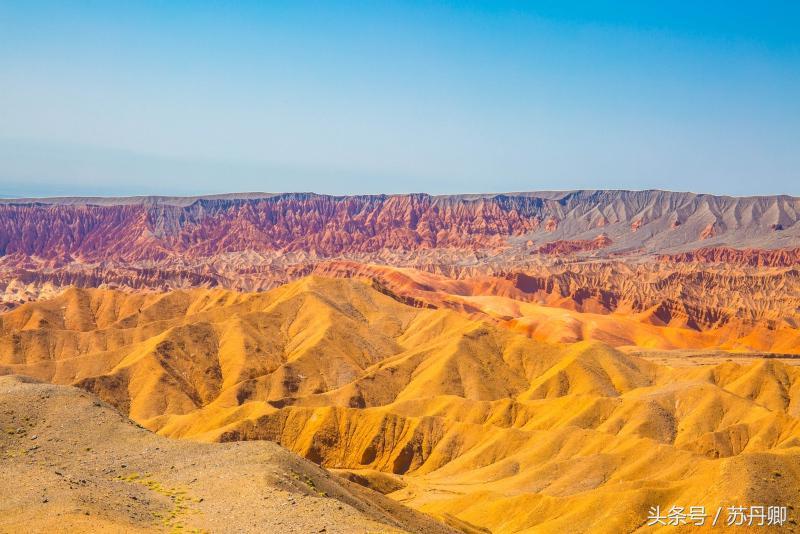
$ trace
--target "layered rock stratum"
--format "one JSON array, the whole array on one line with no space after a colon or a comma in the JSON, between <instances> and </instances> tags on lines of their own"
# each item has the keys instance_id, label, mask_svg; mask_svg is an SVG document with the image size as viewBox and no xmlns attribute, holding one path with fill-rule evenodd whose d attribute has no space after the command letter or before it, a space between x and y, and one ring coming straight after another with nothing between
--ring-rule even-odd
<instances>
[{"instance_id":1,"label":"layered rock stratum","mask_svg":"<svg viewBox=\"0 0 800 534\"><path fill-rule=\"evenodd\" d=\"M574 191L461 196L387 195L337 197L312 194L250 194L189 198L142 197L126 198L22 199L0 200L0 255L36 257L56 265L78 261L156 261L171 258L195 258L247 252L303 252L320 258L348 254L459 248L475 249L496 248L519 250L530 253L533 245L571 240L571 250L601 250L601 256L681 251L700 245L711 246L778 248L792 244L799 234L800 199L786 196L763 197L729 197L660 191Z\"/></svg>"}]
</instances>

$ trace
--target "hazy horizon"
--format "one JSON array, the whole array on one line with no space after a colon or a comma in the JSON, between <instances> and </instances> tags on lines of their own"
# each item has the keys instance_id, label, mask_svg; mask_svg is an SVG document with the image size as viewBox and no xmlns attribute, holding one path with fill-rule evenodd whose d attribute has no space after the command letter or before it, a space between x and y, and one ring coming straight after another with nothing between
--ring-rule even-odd
<instances>
[{"instance_id":1,"label":"hazy horizon","mask_svg":"<svg viewBox=\"0 0 800 534\"><path fill-rule=\"evenodd\" d=\"M146 194L112 195L89 194L83 195L49 195L29 196L4 194L0 193L0 200L11 200L76 198L113 199L117 198L124 199L156 197L155 198L191 198L234 197L257 198L261 196L304 195L303 194L336 197L367 196L388 196L425 195L433 197L445 197L450 196L457 197L484 196L550 194L579 192L584 191L608 191L641 192L654 191L679 194L706 195L710 196L740 198L776 197L785 196L793 198L800 198L800 196L785 193L741 195L716 193L703 191L685 191L657 188L635 189L593 188L589 189L548 189L520 191L475 191L455 193L431 193L424 191L412 191L396 193L377 192L373 193L356 193L350 194L340 193L323 193L315 191L232 191L217 193L176 194Z\"/></svg>"}]
</instances>

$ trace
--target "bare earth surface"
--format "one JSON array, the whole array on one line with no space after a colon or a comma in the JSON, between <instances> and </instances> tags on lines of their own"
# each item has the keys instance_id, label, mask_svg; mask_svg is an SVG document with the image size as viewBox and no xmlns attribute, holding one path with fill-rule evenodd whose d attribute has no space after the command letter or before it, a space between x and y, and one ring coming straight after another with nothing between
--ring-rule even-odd
<instances>
[{"instance_id":1,"label":"bare earth surface","mask_svg":"<svg viewBox=\"0 0 800 534\"><path fill-rule=\"evenodd\" d=\"M74 388L44 384L13 376L0 377L0 532L135 532L174 531L332 533L452 532L446 527L355 484L349 483L269 442L206 444L166 439L141 428L92 395Z\"/></svg>"}]
</instances>

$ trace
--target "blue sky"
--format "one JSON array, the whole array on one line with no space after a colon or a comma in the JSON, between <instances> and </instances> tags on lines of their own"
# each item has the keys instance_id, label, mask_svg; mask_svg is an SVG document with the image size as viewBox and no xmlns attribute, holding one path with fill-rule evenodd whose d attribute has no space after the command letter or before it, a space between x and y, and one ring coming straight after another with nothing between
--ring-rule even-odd
<instances>
[{"instance_id":1,"label":"blue sky","mask_svg":"<svg viewBox=\"0 0 800 534\"><path fill-rule=\"evenodd\" d=\"M0 196L49 195L195 194L234 191L312 191L338 194L422 191L444 193L586 188L670 189L735 194L800 193L800 5L796 2L180 2L0 2Z\"/></svg>"}]
</instances>

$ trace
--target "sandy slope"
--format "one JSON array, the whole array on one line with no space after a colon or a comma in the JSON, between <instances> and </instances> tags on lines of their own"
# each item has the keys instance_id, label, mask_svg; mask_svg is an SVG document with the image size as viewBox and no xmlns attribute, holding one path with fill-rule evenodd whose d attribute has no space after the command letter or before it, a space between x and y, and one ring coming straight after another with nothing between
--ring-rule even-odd
<instances>
[{"instance_id":1,"label":"sandy slope","mask_svg":"<svg viewBox=\"0 0 800 534\"><path fill-rule=\"evenodd\" d=\"M96 397L75 388L44 384L13 376L0 377L0 532L131 532L172 531L337 533L420 532L443 533L450 530L377 494L343 480L269 442L206 444L169 440L140 428Z\"/></svg>"}]
</instances>

